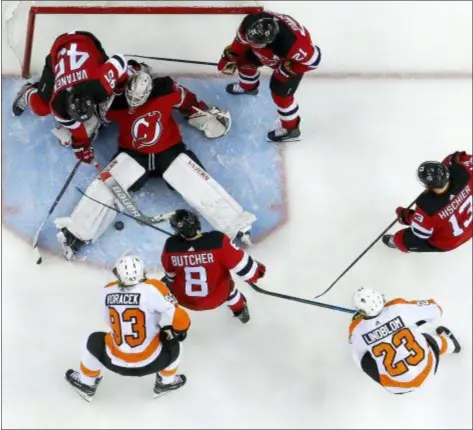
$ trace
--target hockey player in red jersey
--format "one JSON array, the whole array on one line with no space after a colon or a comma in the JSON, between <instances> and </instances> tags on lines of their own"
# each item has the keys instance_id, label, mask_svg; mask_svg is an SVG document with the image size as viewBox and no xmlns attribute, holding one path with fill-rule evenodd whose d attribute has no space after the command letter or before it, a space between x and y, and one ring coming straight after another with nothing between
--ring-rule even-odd
<instances>
[{"instance_id":1,"label":"hockey player in red jersey","mask_svg":"<svg viewBox=\"0 0 473 430\"><path fill-rule=\"evenodd\" d=\"M226 89L229 94L239 94L256 95L258 91L260 73L258 69L262 66L268 66L274 70L270 82L270 90L280 118L281 127L268 133L267 137L269 141L279 142L299 140L301 135L299 126L301 121L298 112L299 107L294 98L294 94L298 87L304 74L317 68L321 60L321 52L319 47L315 46L307 29L289 16L266 11L248 15L243 20L231 45L226 47L218 64L218 70L226 74L233 74L237 69L239 74L239 81L228 85Z\"/></svg>"},{"instance_id":2,"label":"hockey player in red jersey","mask_svg":"<svg viewBox=\"0 0 473 430\"><path fill-rule=\"evenodd\" d=\"M387 246L398 249L404 252L439 252L453 250L472 238L472 220L473 198L472 193L473 185L472 172L473 168L472 157L464 152L455 152L444 159L442 163L429 161L421 164L418 169L418 177L427 189L417 200L415 210L411 210L400 207L396 210L400 223L411 227L403 229L392 235L385 235L382 240Z\"/></svg>"},{"instance_id":3,"label":"hockey player in red jersey","mask_svg":"<svg viewBox=\"0 0 473 430\"><path fill-rule=\"evenodd\" d=\"M172 189L176 191L216 229L223 231L232 238L249 236L252 224L256 218L253 214L244 210L202 166L198 158L184 143L173 113L176 109L186 116L189 125L200 131L208 138L217 138L226 134L230 128L231 120L229 113L215 107L210 108L193 93L175 82L169 77L152 78L147 72L136 71L128 80L124 94L115 98L103 121L117 122L119 126L118 144L119 150L106 169L125 192L139 190L150 177L162 177ZM110 225L117 214L83 196L69 217L56 218L55 223L59 230L57 236L67 260L71 260L84 244L96 241ZM110 190L100 179L96 178L85 191L88 196L108 205L119 204Z\"/></svg>"},{"instance_id":4,"label":"hockey player in red jersey","mask_svg":"<svg viewBox=\"0 0 473 430\"><path fill-rule=\"evenodd\" d=\"M53 132L65 146L70 143L77 158L87 163L91 162L94 156L91 142L97 133L100 123L96 117L97 111L96 107L107 102L115 91L123 91L127 78L127 63L124 57L119 54L108 57L100 42L92 33L81 31L77 31L62 34L56 38L46 59L40 80L33 84L27 83L18 94L12 108L14 116L20 116L28 105L37 116L44 116L52 114L59 125Z\"/></svg>"},{"instance_id":5,"label":"hockey player in red jersey","mask_svg":"<svg viewBox=\"0 0 473 430\"><path fill-rule=\"evenodd\" d=\"M245 296L235 286L230 272L236 273L243 280L249 283L255 283L264 276L266 269L264 265L255 261L252 257L234 245L228 236L218 231L214 231L202 233L199 218L193 213L186 210L177 210L170 219L170 224L176 234L166 241L161 258L162 265L165 271L167 284L181 306L190 310L201 311L214 309L224 304L228 306L235 316L244 323L249 322L250 316Z\"/></svg>"}]
</instances>

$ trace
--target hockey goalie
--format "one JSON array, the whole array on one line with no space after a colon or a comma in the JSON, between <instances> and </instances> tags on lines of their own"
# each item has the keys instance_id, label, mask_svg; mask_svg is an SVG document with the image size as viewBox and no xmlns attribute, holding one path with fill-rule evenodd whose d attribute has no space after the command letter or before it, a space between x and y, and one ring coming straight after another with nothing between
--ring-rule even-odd
<instances>
[{"instance_id":1,"label":"hockey goalie","mask_svg":"<svg viewBox=\"0 0 473 430\"><path fill-rule=\"evenodd\" d=\"M187 118L189 125L200 131L209 139L221 137L228 133L231 126L230 113L214 107L210 108L193 93L168 77L153 78L146 72L138 71L129 78L124 95L117 96L105 116L105 121L119 123L118 153L104 170L108 172L126 193L139 190L150 177L162 177L170 187L179 193L187 203L202 215L214 229L222 231L231 238L249 238L252 223L256 220L255 215L244 210L212 177L205 169L196 155L184 144L179 128L172 115L175 108ZM58 218L54 221L58 229L57 237L63 249L65 258L70 261L84 244L96 241L114 220L116 212L83 196L69 217ZM99 176L90 184L86 191L87 195L109 206L117 203L115 196Z\"/></svg>"}]
</instances>

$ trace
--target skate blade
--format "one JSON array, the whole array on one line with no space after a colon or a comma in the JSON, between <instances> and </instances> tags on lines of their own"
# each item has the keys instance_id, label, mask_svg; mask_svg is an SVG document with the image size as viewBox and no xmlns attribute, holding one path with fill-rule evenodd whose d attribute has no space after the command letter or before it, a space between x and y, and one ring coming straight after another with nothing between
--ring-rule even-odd
<instances>
[{"instance_id":1,"label":"skate blade","mask_svg":"<svg viewBox=\"0 0 473 430\"><path fill-rule=\"evenodd\" d=\"M158 393L153 392L153 394L152 398L155 399L162 397L168 394L172 391L174 390L163 392L158 394Z\"/></svg>"},{"instance_id":2,"label":"skate blade","mask_svg":"<svg viewBox=\"0 0 473 430\"><path fill-rule=\"evenodd\" d=\"M275 143L278 144L282 144L288 142L294 142L299 141L301 140L301 136L300 136L296 138L291 138L279 141L274 141L270 139L267 136L266 140L269 142Z\"/></svg>"},{"instance_id":3,"label":"skate blade","mask_svg":"<svg viewBox=\"0 0 473 430\"><path fill-rule=\"evenodd\" d=\"M84 393L80 390L74 387L72 387L77 394L79 394L79 396L83 398L86 402L90 403L92 400L94 398Z\"/></svg>"}]
</instances>

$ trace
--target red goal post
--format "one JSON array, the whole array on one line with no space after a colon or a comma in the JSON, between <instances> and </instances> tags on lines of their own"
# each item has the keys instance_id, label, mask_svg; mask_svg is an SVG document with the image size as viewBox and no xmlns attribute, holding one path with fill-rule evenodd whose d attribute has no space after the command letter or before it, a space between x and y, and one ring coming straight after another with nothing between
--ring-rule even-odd
<instances>
[{"instance_id":1,"label":"red goal post","mask_svg":"<svg viewBox=\"0 0 473 430\"><path fill-rule=\"evenodd\" d=\"M76 14L85 15L220 15L239 14L243 15L262 11L263 7L256 5L245 5L239 6L237 2L230 2L215 2L216 6L174 6L170 5L162 6L143 6L136 2L136 6L132 5L124 6L108 6L104 5L96 6L91 5L79 6L31 6L28 13L28 18L26 30L26 38L22 69L22 77L27 79L30 75L30 68L37 15L72 15ZM222 4L228 3L228 6L223 6ZM178 4L179 0L174 3Z\"/></svg>"}]
</instances>

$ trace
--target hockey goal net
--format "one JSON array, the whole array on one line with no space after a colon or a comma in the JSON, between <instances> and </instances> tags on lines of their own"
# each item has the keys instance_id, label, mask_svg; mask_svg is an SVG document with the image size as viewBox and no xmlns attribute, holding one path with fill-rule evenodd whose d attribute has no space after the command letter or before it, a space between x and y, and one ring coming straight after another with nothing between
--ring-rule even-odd
<instances>
[{"instance_id":1,"label":"hockey goal net","mask_svg":"<svg viewBox=\"0 0 473 430\"><path fill-rule=\"evenodd\" d=\"M11 58L15 65L10 64L7 72L12 73L12 67L24 77L39 74L44 64L44 59L58 34L75 30L90 31L98 37L109 55L114 53L135 54L202 61L217 62L223 49L233 38L243 15L262 10L261 2L251 1L193 1L14 1L2 2L2 19L6 29L6 35ZM213 68L206 66L192 66L173 63L156 62L151 65L164 73L183 72L214 72Z\"/></svg>"}]
</instances>

